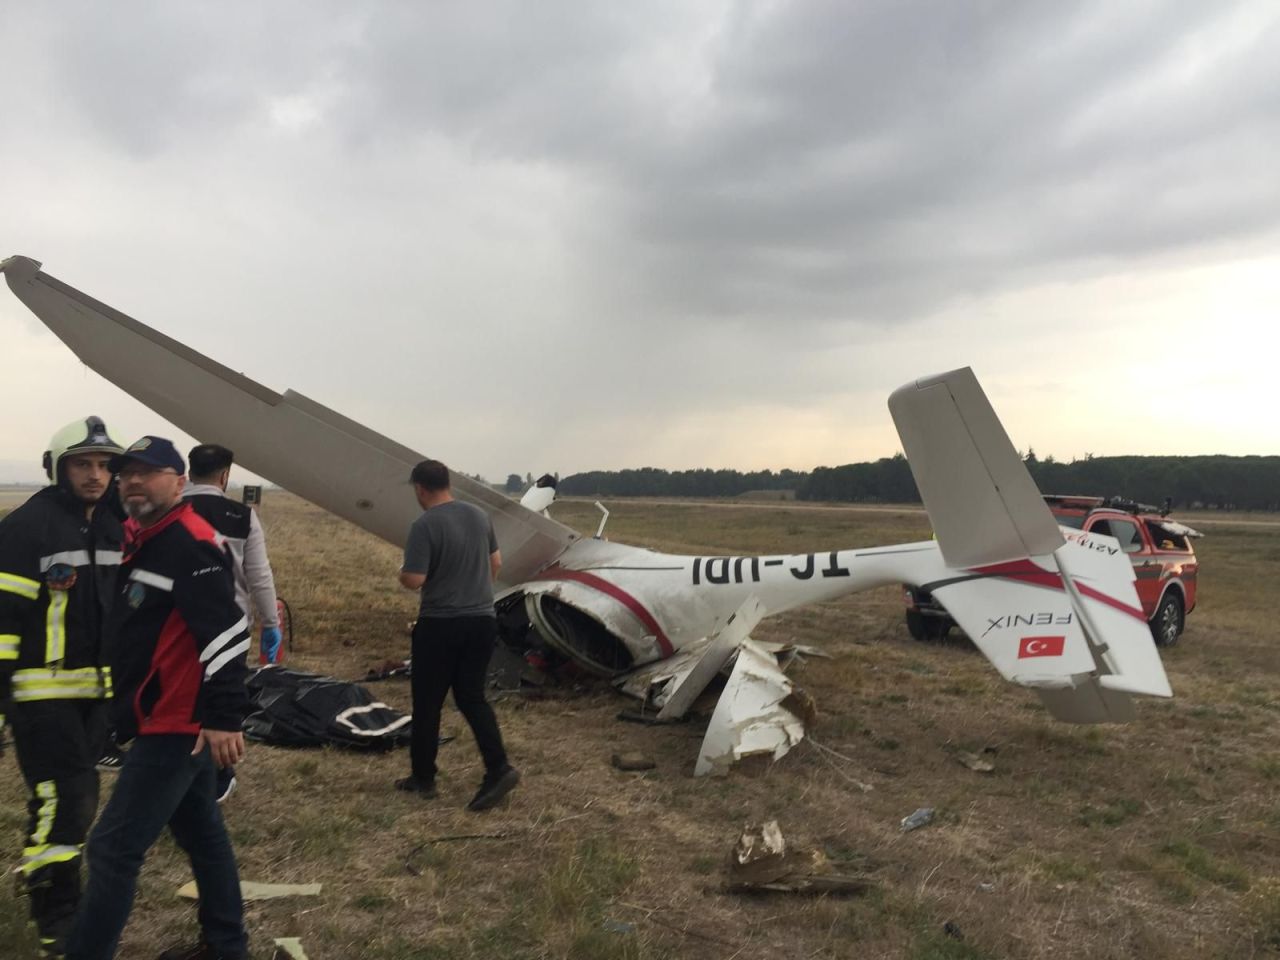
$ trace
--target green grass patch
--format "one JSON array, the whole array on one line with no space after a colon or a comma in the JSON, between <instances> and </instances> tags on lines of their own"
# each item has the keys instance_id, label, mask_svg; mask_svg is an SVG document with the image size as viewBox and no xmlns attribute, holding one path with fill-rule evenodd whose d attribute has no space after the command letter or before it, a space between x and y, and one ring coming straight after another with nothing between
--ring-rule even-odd
<instances>
[{"instance_id":1,"label":"green grass patch","mask_svg":"<svg viewBox=\"0 0 1280 960\"><path fill-rule=\"evenodd\" d=\"M1271 755L1256 760L1254 764L1254 768L1259 775L1265 779L1270 780L1275 780L1280 779L1280 756L1275 755Z\"/></svg>"},{"instance_id":2,"label":"green grass patch","mask_svg":"<svg viewBox=\"0 0 1280 960\"><path fill-rule=\"evenodd\" d=\"M616 920L609 912L613 902L637 876L636 864L606 838L589 837L563 847L542 876L526 878L508 916L480 933L480 955L515 957L552 955L577 960L638 960L653 955L638 928L622 932L607 927L607 921ZM539 952L528 952L533 944L539 945Z\"/></svg>"},{"instance_id":3,"label":"green grass patch","mask_svg":"<svg viewBox=\"0 0 1280 960\"><path fill-rule=\"evenodd\" d=\"M1280 880L1269 878L1251 890L1244 903L1245 913L1251 924L1250 938L1251 940L1249 956L1262 951L1273 954L1280 954Z\"/></svg>"},{"instance_id":4,"label":"green grass patch","mask_svg":"<svg viewBox=\"0 0 1280 960\"><path fill-rule=\"evenodd\" d=\"M1077 816L1077 821L1087 827L1103 826L1108 827L1115 827L1140 814L1142 807L1141 802L1127 798L1117 798L1101 806L1086 805Z\"/></svg>"},{"instance_id":5,"label":"green grass patch","mask_svg":"<svg viewBox=\"0 0 1280 960\"><path fill-rule=\"evenodd\" d=\"M1244 869L1236 865L1222 862L1203 847L1198 844L1183 840L1174 840L1164 844L1160 849L1160 853L1177 865L1188 874L1235 891L1246 891L1250 886L1248 875Z\"/></svg>"},{"instance_id":6,"label":"green grass patch","mask_svg":"<svg viewBox=\"0 0 1280 960\"><path fill-rule=\"evenodd\" d=\"M392 898L377 894L362 894L355 897L351 902L354 908L369 911L381 911L390 907L395 903Z\"/></svg>"},{"instance_id":7,"label":"green grass patch","mask_svg":"<svg viewBox=\"0 0 1280 960\"><path fill-rule=\"evenodd\" d=\"M1057 883L1080 883L1096 877L1096 868L1086 863L1068 857L1045 857L1039 864L1041 870L1048 879Z\"/></svg>"},{"instance_id":8,"label":"green grass patch","mask_svg":"<svg viewBox=\"0 0 1280 960\"><path fill-rule=\"evenodd\" d=\"M690 867L693 872L702 875L709 875L717 871L724 864L724 858L707 855L700 855L693 858L690 862Z\"/></svg>"}]
</instances>

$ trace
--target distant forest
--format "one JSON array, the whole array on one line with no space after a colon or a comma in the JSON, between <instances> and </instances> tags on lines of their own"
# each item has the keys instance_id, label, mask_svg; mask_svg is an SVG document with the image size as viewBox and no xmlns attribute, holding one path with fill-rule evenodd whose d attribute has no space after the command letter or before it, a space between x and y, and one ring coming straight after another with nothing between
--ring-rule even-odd
<instances>
[{"instance_id":1,"label":"distant forest","mask_svg":"<svg viewBox=\"0 0 1280 960\"><path fill-rule=\"evenodd\" d=\"M1280 456L1205 456L1171 457L1143 456L1093 457L1063 463L1028 452L1023 461L1044 493L1119 496L1158 506L1170 497L1174 507L1271 511L1280 510ZM733 497L764 491L789 491L800 500L905 503L920 501L906 458L900 454L877 461L816 468L810 472L786 470L746 472L704 469L672 472L655 468L578 473L561 479L557 490L564 495L611 496Z\"/></svg>"}]
</instances>

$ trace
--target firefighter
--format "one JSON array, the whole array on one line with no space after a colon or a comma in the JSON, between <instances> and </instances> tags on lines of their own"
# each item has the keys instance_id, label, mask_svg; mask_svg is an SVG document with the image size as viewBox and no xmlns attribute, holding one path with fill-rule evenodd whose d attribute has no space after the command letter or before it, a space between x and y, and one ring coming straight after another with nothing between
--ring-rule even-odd
<instances>
[{"instance_id":1,"label":"firefighter","mask_svg":"<svg viewBox=\"0 0 1280 960\"><path fill-rule=\"evenodd\" d=\"M6 716L12 729L19 767L30 790L28 834L17 871L39 933L43 956L59 956L81 891L80 853L99 801L96 765L105 741L111 680L103 646L103 631L121 560L122 528L108 461L124 450L111 439L101 418L91 416L68 425L54 435L44 456L44 470L52 483L0 520L0 728Z\"/></svg>"}]
</instances>

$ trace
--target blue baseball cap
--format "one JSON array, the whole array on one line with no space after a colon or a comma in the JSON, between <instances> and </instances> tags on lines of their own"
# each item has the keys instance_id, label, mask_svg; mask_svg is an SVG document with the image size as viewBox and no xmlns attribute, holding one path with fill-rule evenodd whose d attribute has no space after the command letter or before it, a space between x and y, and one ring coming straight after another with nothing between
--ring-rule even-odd
<instances>
[{"instance_id":1,"label":"blue baseball cap","mask_svg":"<svg viewBox=\"0 0 1280 960\"><path fill-rule=\"evenodd\" d=\"M184 475L186 468L185 460L178 452L171 441L164 438L153 436L144 436L133 443L121 453L110 460L107 468L114 473L118 473L125 463L131 460L159 468L173 468L178 475Z\"/></svg>"}]
</instances>

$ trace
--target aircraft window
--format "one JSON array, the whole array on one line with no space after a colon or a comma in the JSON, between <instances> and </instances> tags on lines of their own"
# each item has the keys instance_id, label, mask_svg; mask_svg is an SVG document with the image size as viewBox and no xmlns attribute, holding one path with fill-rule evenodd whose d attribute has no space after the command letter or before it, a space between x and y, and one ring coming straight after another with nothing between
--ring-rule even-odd
<instances>
[{"instance_id":1,"label":"aircraft window","mask_svg":"<svg viewBox=\"0 0 1280 960\"><path fill-rule=\"evenodd\" d=\"M1060 526L1076 529L1082 529L1084 524L1085 517L1082 515L1056 515L1055 518Z\"/></svg>"},{"instance_id":2,"label":"aircraft window","mask_svg":"<svg viewBox=\"0 0 1280 960\"><path fill-rule=\"evenodd\" d=\"M1136 523L1125 520L1113 519L1097 521L1091 528L1091 532L1112 536L1118 541L1123 552L1128 553L1140 552L1144 545Z\"/></svg>"}]
</instances>

